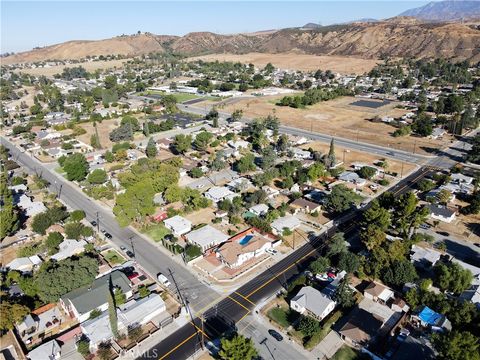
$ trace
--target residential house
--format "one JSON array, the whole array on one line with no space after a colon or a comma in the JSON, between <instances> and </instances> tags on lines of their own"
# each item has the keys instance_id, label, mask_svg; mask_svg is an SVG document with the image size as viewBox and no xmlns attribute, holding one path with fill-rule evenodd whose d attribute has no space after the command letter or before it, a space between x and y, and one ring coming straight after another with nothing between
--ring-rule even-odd
<instances>
[{"instance_id":1,"label":"residential house","mask_svg":"<svg viewBox=\"0 0 480 360\"><path fill-rule=\"evenodd\" d=\"M28 360L59 360L61 356L61 348L59 344L56 340L51 340L37 347L31 351L27 355Z\"/></svg>"},{"instance_id":2,"label":"residential house","mask_svg":"<svg viewBox=\"0 0 480 360\"><path fill-rule=\"evenodd\" d=\"M23 194L19 197L18 201L17 206L23 210L24 210L26 214L28 217L32 217L47 210L47 209L43 203L44 202L37 201L33 202L30 197L24 194Z\"/></svg>"},{"instance_id":3,"label":"residential house","mask_svg":"<svg viewBox=\"0 0 480 360\"><path fill-rule=\"evenodd\" d=\"M413 313L411 317L414 322L418 322L422 326L430 328L433 331L439 332L447 330L451 330L452 328L450 321L443 315L434 311L427 306L422 306L414 315Z\"/></svg>"},{"instance_id":4,"label":"residential house","mask_svg":"<svg viewBox=\"0 0 480 360\"><path fill-rule=\"evenodd\" d=\"M446 190L446 191L450 192L451 196L450 194L449 202L453 202L451 201L455 200L455 196L453 192L446 188L442 187L435 189L430 190L425 196L425 197L429 202L431 198L434 199L432 202L436 202L439 201L440 194L442 190Z\"/></svg>"},{"instance_id":5,"label":"residential house","mask_svg":"<svg viewBox=\"0 0 480 360\"><path fill-rule=\"evenodd\" d=\"M84 252L87 242L84 240L65 239L59 246L59 251L55 254L51 256L51 259L58 261L63 260L72 256L80 254Z\"/></svg>"},{"instance_id":6,"label":"residential house","mask_svg":"<svg viewBox=\"0 0 480 360\"><path fill-rule=\"evenodd\" d=\"M234 140L229 140L227 143L230 147L236 150L247 149L249 148L250 144L248 141L242 140L232 141Z\"/></svg>"},{"instance_id":7,"label":"residential house","mask_svg":"<svg viewBox=\"0 0 480 360\"><path fill-rule=\"evenodd\" d=\"M451 210L446 207L438 205L434 205L430 204L432 205L428 205L428 207L430 211L430 217L433 219L448 223L450 223L455 220L456 215L455 211Z\"/></svg>"},{"instance_id":8,"label":"residential house","mask_svg":"<svg viewBox=\"0 0 480 360\"><path fill-rule=\"evenodd\" d=\"M119 288L125 295L128 300L132 295L132 291L129 280L123 272L117 270L94 280L92 284L74 290L64 295L60 299L60 303L64 310L80 322L86 321L90 316L91 311L97 309L104 312L108 307L108 302L110 287Z\"/></svg>"},{"instance_id":9,"label":"residential house","mask_svg":"<svg viewBox=\"0 0 480 360\"><path fill-rule=\"evenodd\" d=\"M312 316L320 321L330 314L334 310L336 303L330 298L321 292L310 286L304 286L290 301L290 307L301 314L306 315Z\"/></svg>"},{"instance_id":10,"label":"residential house","mask_svg":"<svg viewBox=\"0 0 480 360\"><path fill-rule=\"evenodd\" d=\"M293 201L290 205L295 211L295 213L299 212L300 211L306 213L310 213L317 212L321 210L321 206L317 203L311 201L304 198L298 198Z\"/></svg>"},{"instance_id":11,"label":"residential house","mask_svg":"<svg viewBox=\"0 0 480 360\"><path fill-rule=\"evenodd\" d=\"M32 255L34 256L26 257L16 258L6 265L6 267L10 270L14 270L18 271L22 273L30 273L35 269L39 267L42 262L41 258L37 255Z\"/></svg>"},{"instance_id":12,"label":"residential house","mask_svg":"<svg viewBox=\"0 0 480 360\"><path fill-rule=\"evenodd\" d=\"M366 180L360 177L357 173L349 171L345 171L340 174L338 178L340 181L352 183L359 186L363 186L366 184Z\"/></svg>"},{"instance_id":13,"label":"residential house","mask_svg":"<svg viewBox=\"0 0 480 360\"><path fill-rule=\"evenodd\" d=\"M204 252L209 249L224 242L228 240L229 236L223 233L210 225L206 225L190 232L185 235L184 236L187 242L199 246Z\"/></svg>"},{"instance_id":14,"label":"residential house","mask_svg":"<svg viewBox=\"0 0 480 360\"><path fill-rule=\"evenodd\" d=\"M165 220L164 219L164 224L166 228L170 230L176 236L181 236L191 231L192 223L187 219L181 216L177 215L176 215L172 217Z\"/></svg>"},{"instance_id":15,"label":"residential house","mask_svg":"<svg viewBox=\"0 0 480 360\"><path fill-rule=\"evenodd\" d=\"M245 178L240 177L233 180L228 183L227 186L231 191L238 192L243 192L253 187L253 185L251 181Z\"/></svg>"},{"instance_id":16,"label":"residential house","mask_svg":"<svg viewBox=\"0 0 480 360\"><path fill-rule=\"evenodd\" d=\"M56 304L48 304L34 311L25 317L23 321L16 325L17 333L25 344L29 345L31 344L49 337L54 334L64 319L63 315Z\"/></svg>"},{"instance_id":17,"label":"residential house","mask_svg":"<svg viewBox=\"0 0 480 360\"><path fill-rule=\"evenodd\" d=\"M294 216L290 215L288 215L277 219L273 221L271 225L273 233L277 235L279 235L283 234L284 229L289 229L287 230L293 231L301 225L301 223L299 219Z\"/></svg>"},{"instance_id":18,"label":"residential house","mask_svg":"<svg viewBox=\"0 0 480 360\"><path fill-rule=\"evenodd\" d=\"M411 262L417 267L420 267L428 270L432 268L436 264L438 260L440 260L442 254L436 250L428 248L421 247L416 245L413 245L411 250L410 257Z\"/></svg>"},{"instance_id":19,"label":"residential house","mask_svg":"<svg viewBox=\"0 0 480 360\"><path fill-rule=\"evenodd\" d=\"M311 159L312 155L310 151L305 150L297 148L292 148L293 156L296 159L302 160L305 159Z\"/></svg>"},{"instance_id":20,"label":"residential house","mask_svg":"<svg viewBox=\"0 0 480 360\"><path fill-rule=\"evenodd\" d=\"M347 322L343 325L339 331L340 337L349 344L356 347L363 347L378 334L384 322L377 316L361 308L357 307L351 312Z\"/></svg>"},{"instance_id":21,"label":"residential house","mask_svg":"<svg viewBox=\"0 0 480 360\"><path fill-rule=\"evenodd\" d=\"M122 305L117 310L117 329L120 334L126 335L129 328L133 328L144 325L156 317L160 316L166 309L166 305L160 296L156 294L151 294L148 296L136 301L133 299ZM88 338L91 351L96 351L101 343L106 342L112 339L113 335L108 311L104 311L99 317L85 321L81 325L82 333Z\"/></svg>"},{"instance_id":22,"label":"residential house","mask_svg":"<svg viewBox=\"0 0 480 360\"><path fill-rule=\"evenodd\" d=\"M208 190L203 194L206 198L211 200L216 203L225 199L231 200L235 197L239 196L239 195L233 192L226 187L220 187L214 186Z\"/></svg>"},{"instance_id":23,"label":"residential house","mask_svg":"<svg viewBox=\"0 0 480 360\"><path fill-rule=\"evenodd\" d=\"M451 183L458 184L462 184L471 185L473 182L474 178L469 176L464 175L460 173L454 173L450 175Z\"/></svg>"},{"instance_id":24,"label":"residential house","mask_svg":"<svg viewBox=\"0 0 480 360\"><path fill-rule=\"evenodd\" d=\"M394 298L394 294L392 290L385 286L372 281L365 289L364 292L364 296L368 299L385 304L391 299Z\"/></svg>"},{"instance_id":25,"label":"residential house","mask_svg":"<svg viewBox=\"0 0 480 360\"><path fill-rule=\"evenodd\" d=\"M469 289L465 290L460 296L459 298L464 301L469 301L473 303L477 308L479 311L480 309L480 285L472 285Z\"/></svg>"},{"instance_id":26,"label":"residential house","mask_svg":"<svg viewBox=\"0 0 480 360\"><path fill-rule=\"evenodd\" d=\"M242 265L250 259L257 258L265 254L265 250L273 247L274 240L264 235L260 234L257 230L251 228L238 234L219 246L215 251L217 258L226 265L231 268L236 268Z\"/></svg>"},{"instance_id":27,"label":"residential house","mask_svg":"<svg viewBox=\"0 0 480 360\"><path fill-rule=\"evenodd\" d=\"M431 135L429 137L432 139L437 139L442 137L447 133L446 130L440 127L437 127L433 129Z\"/></svg>"},{"instance_id":28,"label":"residential house","mask_svg":"<svg viewBox=\"0 0 480 360\"><path fill-rule=\"evenodd\" d=\"M269 209L268 205L264 204L258 204L249 208L249 211L257 216L261 216L266 215Z\"/></svg>"}]
</instances>

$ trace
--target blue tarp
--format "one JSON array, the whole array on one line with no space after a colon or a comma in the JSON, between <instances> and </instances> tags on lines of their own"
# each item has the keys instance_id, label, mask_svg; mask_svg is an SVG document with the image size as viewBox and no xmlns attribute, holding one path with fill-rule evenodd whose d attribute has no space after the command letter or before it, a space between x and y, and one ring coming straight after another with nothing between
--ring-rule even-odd
<instances>
[{"instance_id":1,"label":"blue tarp","mask_svg":"<svg viewBox=\"0 0 480 360\"><path fill-rule=\"evenodd\" d=\"M442 317L442 315L434 311L425 305L424 307L420 312L418 316L423 322L428 324L431 325L436 325Z\"/></svg>"}]
</instances>

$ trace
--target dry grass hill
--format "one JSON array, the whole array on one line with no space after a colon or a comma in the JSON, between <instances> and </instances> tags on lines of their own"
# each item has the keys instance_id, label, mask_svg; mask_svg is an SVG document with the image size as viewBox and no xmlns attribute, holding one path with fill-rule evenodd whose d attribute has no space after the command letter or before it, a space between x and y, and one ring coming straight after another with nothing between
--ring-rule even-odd
<instances>
[{"instance_id":1,"label":"dry grass hill","mask_svg":"<svg viewBox=\"0 0 480 360\"><path fill-rule=\"evenodd\" d=\"M376 22L360 22L307 29L294 28L245 34L224 35L207 32L190 33L182 37L146 34L118 37L96 41L72 41L13 55L2 59L2 63L31 62L52 59L77 59L92 55L120 54L132 56L156 52L170 51L192 56L220 53L243 54L254 52L263 53L277 53L292 52L317 55L353 56L368 59L377 59L384 56L399 57L433 58L440 57L476 62L480 61L480 22L460 23L434 23L422 22L413 18L397 17L388 20Z\"/></svg>"}]
</instances>

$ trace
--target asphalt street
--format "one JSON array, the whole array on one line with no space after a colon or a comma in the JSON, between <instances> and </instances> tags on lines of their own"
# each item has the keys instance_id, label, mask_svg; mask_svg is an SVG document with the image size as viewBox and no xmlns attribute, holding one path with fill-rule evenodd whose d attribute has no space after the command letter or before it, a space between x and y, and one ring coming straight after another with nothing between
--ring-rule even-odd
<instances>
[{"instance_id":1,"label":"asphalt street","mask_svg":"<svg viewBox=\"0 0 480 360\"><path fill-rule=\"evenodd\" d=\"M147 239L130 227L120 228L110 209L104 208L84 194L67 180L50 170L40 162L23 152L2 136L1 143L9 149L13 159L27 171L34 174L39 174L50 183L50 190L54 193L59 194L60 199L71 208L84 210L89 221L99 219L100 229L104 229L113 236L112 241L118 247L123 246L133 250L135 254L135 260L154 277L160 272L166 275L170 280L174 277L182 293L188 300L192 308L198 311L217 299L220 295L198 279L183 265L178 263L167 254L160 250Z\"/></svg>"}]
</instances>

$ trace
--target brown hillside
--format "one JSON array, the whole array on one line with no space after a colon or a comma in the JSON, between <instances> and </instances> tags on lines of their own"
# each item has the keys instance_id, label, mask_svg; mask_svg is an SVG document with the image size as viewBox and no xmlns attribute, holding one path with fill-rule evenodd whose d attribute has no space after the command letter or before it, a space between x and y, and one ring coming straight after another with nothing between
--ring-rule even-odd
<instances>
[{"instance_id":1,"label":"brown hillside","mask_svg":"<svg viewBox=\"0 0 480 360\"><path fill-rule=\"evenodd\" d=\"M434 58L441 57L461 60L480 61L480 25L476 23L423 23L415 19L404 17L398 17L384 21L371 23L367 22L358 22L349 24L335 25L304 30L298 29L287 29L246 34L222 35L209 32L200 32L190 33L182 37L147 34L119 37L97 41L73 41L15 55L2 59L4 63L25 62L53 59L81 58L89 55L112 54L135 55L168 50L190 56L220 53L245 54L254 52L263 53L277 53L292 52L317 55L353 56L368 59L377 59L384 56L399 57Z\"/></svg>"}]
</instances>

